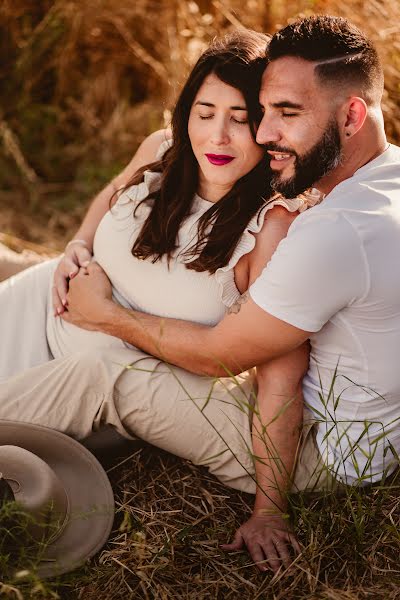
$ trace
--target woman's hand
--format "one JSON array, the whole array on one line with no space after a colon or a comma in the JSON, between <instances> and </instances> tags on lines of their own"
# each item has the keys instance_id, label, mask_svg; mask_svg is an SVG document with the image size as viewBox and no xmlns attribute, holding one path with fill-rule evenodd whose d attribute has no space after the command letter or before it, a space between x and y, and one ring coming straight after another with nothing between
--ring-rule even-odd
<instances>
[{"instance_id":1,"label":"woman's hand","mask_svg":"<svg viewBox=\"0 0 400 600\"><path fill-rule=\"evenodd\" d=\"M69 287L69 280L73 279L78 273L80 268L88 266L92 258L92 253L89 249L84 240L72 240L65 249L64 255L60 261L54 275L52 292L54 312L55 315L61 315L67 307L67 295Z\"/></svg>"},{"instance_id":2,"label":"woman's hand","mask_svg":"<svg viewBox=\"0 0 400 600\"><path fill-rule=\"evenodd\" d=\"M236 532L232 543L221 545L221 548L228 551L240 550L245 546L254 562L255 562L260 571L266 571L270 568L275 574L282 566L287 570L293 561L294 557L300 553L300 546L289 525L286 519L279 515L252 515Z\"/></svg>"}]
</instances>

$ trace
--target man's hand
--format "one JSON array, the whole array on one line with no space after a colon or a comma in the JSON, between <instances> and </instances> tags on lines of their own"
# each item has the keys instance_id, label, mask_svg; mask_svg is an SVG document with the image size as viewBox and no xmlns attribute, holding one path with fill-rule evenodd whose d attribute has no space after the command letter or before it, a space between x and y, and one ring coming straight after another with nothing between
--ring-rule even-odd
<instances>
[{"instance_id":1,"label":"man's hand","mask_svg":"<svg viewBox=\"0 0 400 600\"><path fill-rule=\"evenodd\" d=\"M221 545L221 548L228 551L240 550L245 546L254 562L256 563L260 571L266 571L270 568L275 574L280 567L289 568L293 560L294 556L300 553L300 547L286 520L279 515L269 516L260 516L254 515L236 531L233 543Z\"/></svg>"},{"instance_id":2,"label":"man's hand","mask_svg":"<svg viewBox=\"0 0 400 600\"><path fill-rule=\"evenodd\" d=\"M70 282L67 297L67 310L60 315L64 320L84 329L93 330L102 330L102 324L107 322L110 309L113 305L111 284L107 276L101 267L95 262L91 262L87 268L81 268L78 273Z\"/></svg>"}]
</instances>

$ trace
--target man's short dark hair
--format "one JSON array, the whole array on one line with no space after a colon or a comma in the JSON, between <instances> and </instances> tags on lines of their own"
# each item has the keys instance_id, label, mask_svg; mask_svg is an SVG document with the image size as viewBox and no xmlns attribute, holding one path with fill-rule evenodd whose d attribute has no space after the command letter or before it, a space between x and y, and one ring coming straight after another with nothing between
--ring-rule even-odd
<instances>
[{"instance_id":1,"label":"man's short dark hair","mask_svg":"<svg viewBox=\"0 0 400 600\"><path fill-rule=\"evenodd\" d=\"M335 88L346 89L350 84L358 87L360 94L368 104L378 104L381 99L383 88L383 70L376 50L371 40L355 26L344 18L324 15L317 15L296 21L279 31L273 36L268 51L268 56L271 61L288 56L292 56L316 63L315 72L317 77L322 85L330 85Z\"/></svg>"}]
</instances>

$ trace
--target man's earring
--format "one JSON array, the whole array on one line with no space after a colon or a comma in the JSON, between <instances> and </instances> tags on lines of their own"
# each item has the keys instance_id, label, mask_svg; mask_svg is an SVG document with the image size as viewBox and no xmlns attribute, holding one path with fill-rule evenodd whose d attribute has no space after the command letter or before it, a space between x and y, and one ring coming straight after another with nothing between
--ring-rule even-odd
<instances>
[{"instance_id":1,"label":"man's earring","mask_svg":"<svg viewBox=\"0 0 400 600\"><path fill-rule=\"evenodd\" d=\"M347 136L345 137L350 137L351 133L347 131L345 135Z\"/></svg>"}]
</instances>

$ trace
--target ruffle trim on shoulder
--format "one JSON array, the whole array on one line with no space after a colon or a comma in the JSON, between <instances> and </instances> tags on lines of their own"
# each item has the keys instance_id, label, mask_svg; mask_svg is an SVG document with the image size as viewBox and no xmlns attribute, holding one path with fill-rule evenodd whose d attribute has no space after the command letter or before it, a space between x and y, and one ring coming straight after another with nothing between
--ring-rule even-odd
<instances>
[{"instance_id":1,"label":"ruffle trim on shoulder","mask_svg":"<svg viewBox=\"0 0 400 600\"><path fill-rule=\"evenodd\" d=\"M242 296L236 286L234 278L234 269L240 258L254 249L256 241L255 234L260 232L264 223L266 213L275 206L281 206L285 208L290 212L302 212L308 208L320 202L322 198L320 192L314 189L293 199L287 199L280 196L275 197L262 207L254 217L250 221L243 233L238 243L228 264L218 269L215 274L216 279L220 286L221 296L222 303L229 309L229 312L235 312L234 305L240 305Z\"/></svg>"},{"instance_id":2,"label":"ruffle trim on shoulder","mask_svg":"<svg viewBox=\"0 0 400 600\"><path fill-rule=\"evenodd\" d=\"M156 156L156 160L160 160L168 149L172 146L173 142L172 138L171 138L162 142L157 152Z\"/></svg>"},{"instance_id":3,"label":"ruffle trim on shoulder","mask_svg":"<svg viewBox=\"0 0 400 600\"><path fill-rule=\"evenodd\" d=\"M131 186L122 192L117 201L118 204L126 204L133 201L136 205L149 196L160 189L162 176L161 173L149 171L145 171L143 177L143 181L139 184ZM156 160L160 160L169 147L170 148L172 144L172 138L161 143L156 155Z\"/></svg>"},{"instance_id":4,"label":"ruffle trim on shoulder","mask_svg":"<svg viewBox=\"0 0 400 600\"><path fill-rule=\"evenodd\" d=\"M145 171L143 180L140 184L133 185L125 190L124 191L119 198L116 204L123 205L132 202L136 205L140 202L148 197L152 194L160 189L161 183L161 173L149 171Z\"/></svg>"}]
</instances>

